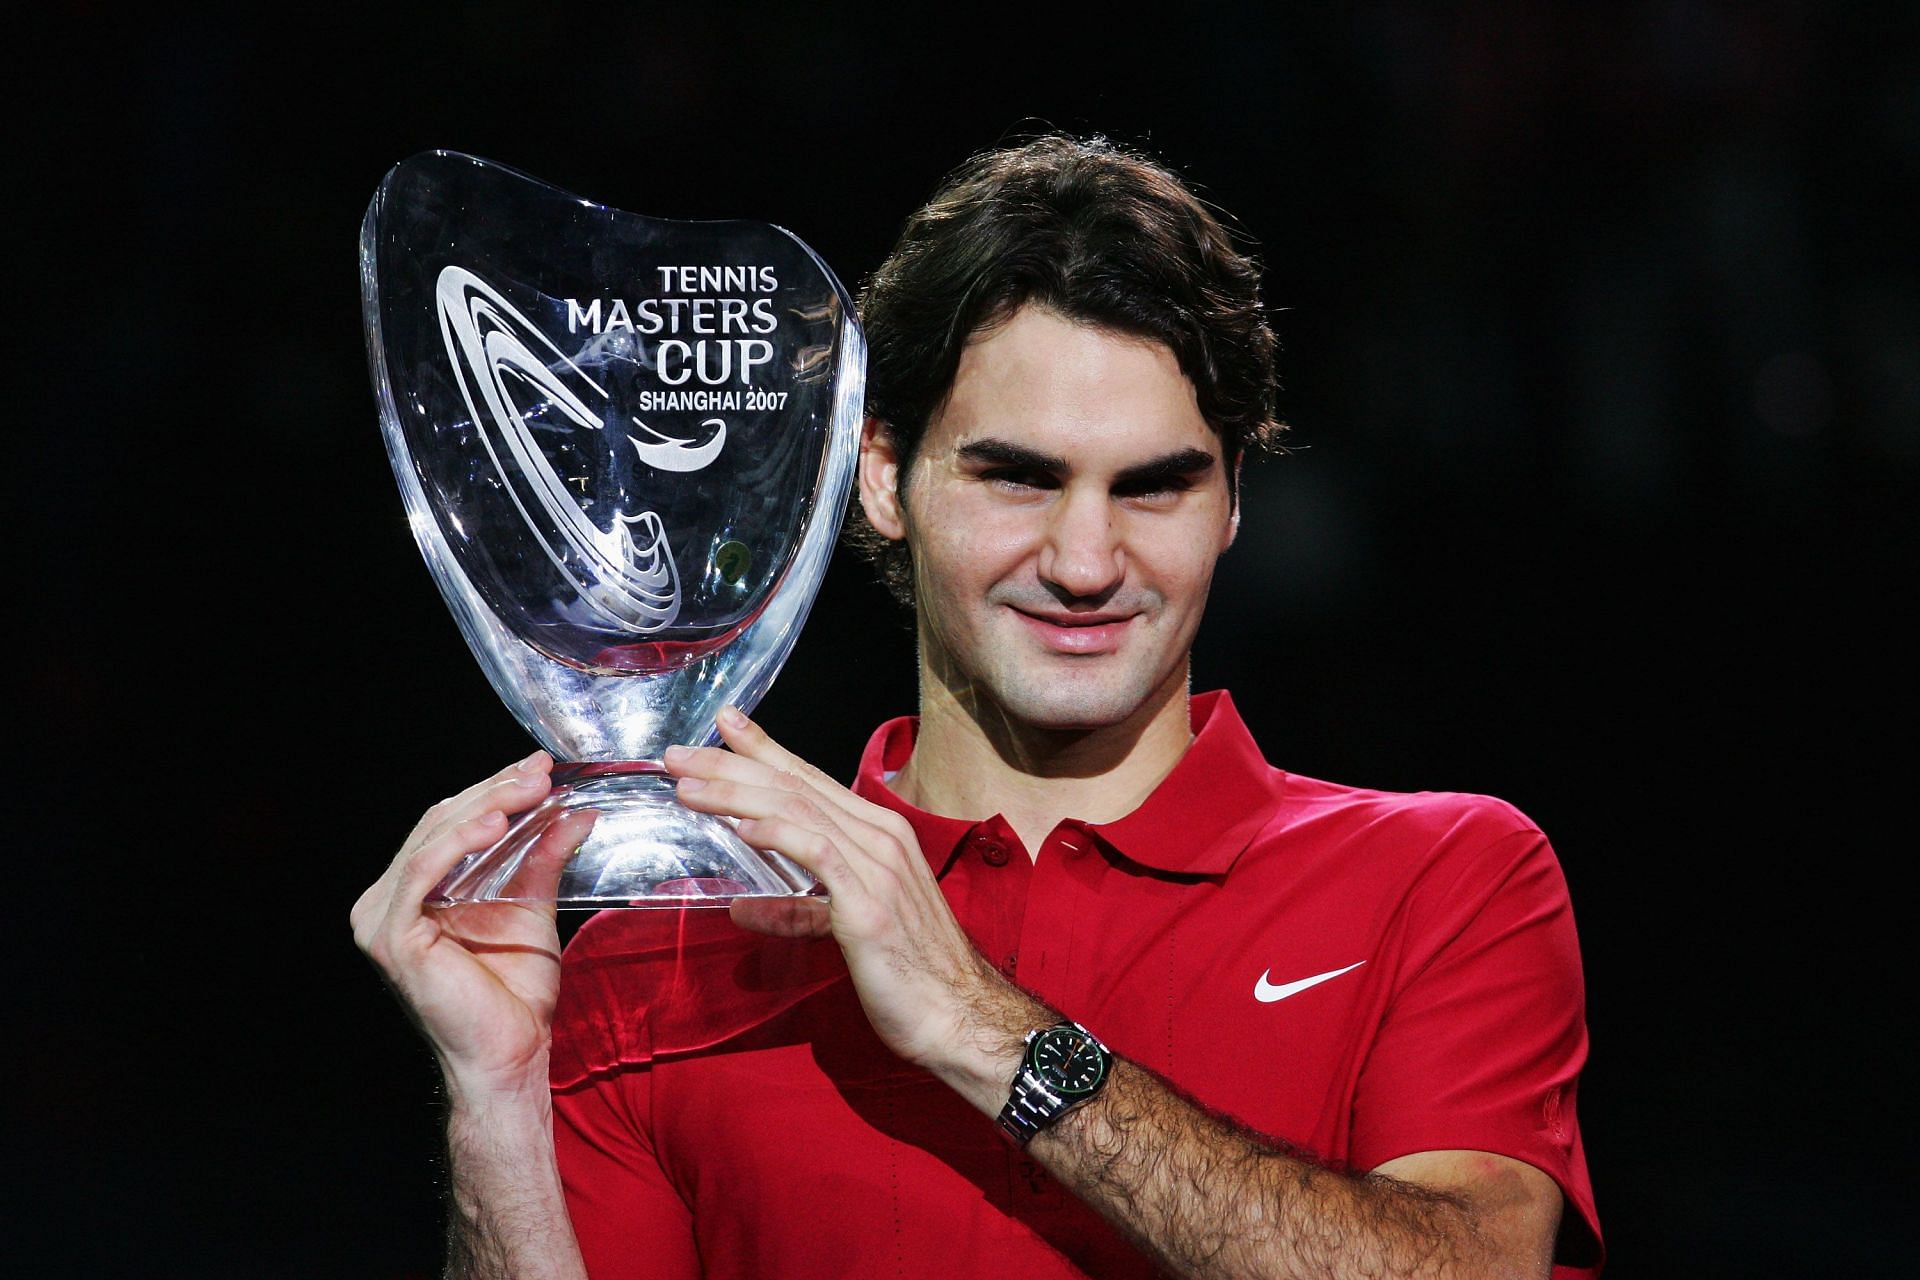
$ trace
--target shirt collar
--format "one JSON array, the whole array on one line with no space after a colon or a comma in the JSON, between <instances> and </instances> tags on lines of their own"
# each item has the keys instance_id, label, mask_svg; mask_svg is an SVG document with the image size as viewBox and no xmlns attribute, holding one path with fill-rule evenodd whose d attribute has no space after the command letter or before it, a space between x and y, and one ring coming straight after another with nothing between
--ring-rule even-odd
<instances>
[{"instance_id":1,"label":"shirt collar","mask_svg":"<svg viewBox=\"0 0 1920 1280\"><path fill-rule=\"evenodd\" d=\"M1087 826L1089 831L1130 861L1164 871L1196 875L1224 876L1260 831L1269 823L1284 793L1287 775L1267 764L1227 692L1223 690L1195 695L1188 706L1194 739L1175 767L1136 810L1115 821Z\"/></svg>"},{"instance_id":2,"label":"shirt collar","mask_svg":"<svg viewBox=\"0 0 1920 1280\"><path fill-rule=\"evenodd\" d=\"M971 820L951 818L922 810L901 799L887 783L910 759L920 718L914 716L889 719L875 730L864 750L852 791L863 798L903 815L913 828L922 851L937 877L944 873L965 837L981 824Z\"/></svg>"},{"instance_id":3,"label":"shirt collar","mask_svg":"<svg viewBox=\"0 0 1920 1280\"><path fill-rule=\"evenodd\" d=\"M1110 850L1132 862L1158 870L1189 875L1224 876L1271 817L1284 793L1287 774L1268 765L1225 690L1192 696L1188 707L1194 739L1174 768L1137 809L1118 820L1101 824L1077 823ZM964 838L982 823L928 813L900 799L886 783L911 757L919 718L903 716L883 723L868 741L853 788L862 797L906 816L935 874L943 874Z\"/></svg>"}]
</instances>

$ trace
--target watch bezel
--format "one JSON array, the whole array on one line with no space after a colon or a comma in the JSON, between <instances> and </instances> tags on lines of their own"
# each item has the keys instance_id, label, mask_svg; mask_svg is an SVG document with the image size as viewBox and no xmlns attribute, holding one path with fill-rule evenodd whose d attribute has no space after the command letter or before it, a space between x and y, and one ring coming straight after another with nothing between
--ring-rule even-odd
<instances>
[{"instance_id":1,"label":"watch bezel","mask_svg":"<svg viewBox=\"0 0 1920 1280\"><path fill-rule=\"evenodd\" d=\"M1111 1069L1111 1054L1102 1043L1083 1027L1072 1023L1065 1023L1039 1030L1029 1044L1026 1056L1029 1069L1049 1090L1060 1095L1063 1100L1084 1100L1099 1091ZM1059 1040L1075 1041L1094 1050L1098 1071L1092 1080L1084 1086L1077 1086L1064 1080L1056 1067L1039 1061L1043 1045Z\"/></svg>"}]
</instances>

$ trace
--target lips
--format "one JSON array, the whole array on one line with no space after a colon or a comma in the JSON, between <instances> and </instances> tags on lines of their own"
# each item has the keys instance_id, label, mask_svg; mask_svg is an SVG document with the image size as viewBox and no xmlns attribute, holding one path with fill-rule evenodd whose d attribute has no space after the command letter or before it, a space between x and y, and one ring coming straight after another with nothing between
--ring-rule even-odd
<instances>
[{"instance_id":1,"label":"lips","mask_svg":"<svg viewBox=\"0 0 1920 1280\"><path fill-rule=\"evenodd\" d=\"M1011 610L1022 625L1049 651L1072 655L1098 655L1116 651L1136 615L1094 614L1032 614L1016 608Z\"/></svg>"}]
</instances>

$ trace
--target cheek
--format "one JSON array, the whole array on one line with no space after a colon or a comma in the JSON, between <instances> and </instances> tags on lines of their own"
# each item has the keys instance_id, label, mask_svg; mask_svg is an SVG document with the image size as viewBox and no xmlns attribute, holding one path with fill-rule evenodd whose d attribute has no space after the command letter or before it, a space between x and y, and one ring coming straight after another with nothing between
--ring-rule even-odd
<instances>
[{"instance_id":1,"label":"cheek","mask_svg":"<svg viewBox=\"0 0 1920 1280\"><path fill-rule=\"evenodd\" d=\"M1190 608L1197 611L1203 605L1219 556L1217 532L1212 526L1197 528L1188 526L1150 530L1131 540L1130 549L1136 568L1145 584L1162 595L1170 609Z\"/></svg>"},{"instance_id":2,"label":"cheek","mask_svg":"<svg viewBox=\"0 0 1920 1280\"><path fill-rule=\"evenodd\" d=\"M1031 555L1042 523L1034 513L987 502L946 501L915 508L911 535L917 555L940 582L979 588L1011 575Z\"/></svg>"}]
</instances>

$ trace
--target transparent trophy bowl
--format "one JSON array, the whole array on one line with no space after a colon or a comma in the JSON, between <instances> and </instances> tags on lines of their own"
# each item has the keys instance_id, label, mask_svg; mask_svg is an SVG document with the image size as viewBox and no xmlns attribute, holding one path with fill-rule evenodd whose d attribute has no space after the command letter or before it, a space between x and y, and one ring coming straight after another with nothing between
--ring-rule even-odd
<instances>
[{"instance_id":1,"label":"transparent trophy bowl","mask_svg":"<svg viewBox=\"0 0 1920 1280\"><path fill-rule=\"evenodd\" d=\"M432 576L496 693L556 761L554 792L489 849L465 858L431 894L433 902L554 901L569 907L720 905L739 897L816 893L812 879L784 858L746 846L728 822L684 808L658 761L669 744L711 742L724 704L752 710L791 651L829 561L852 476L862 407L866 348L846 290L807 245L779 227L750 221L674 222L619 212L473 156L431 151L400 163L382 180L362 224L361 281L368 348L384 438L412 529ZM586 810L596 815L554 890L542 891L529 854L562 815Z\"/></svg>"}]
</instances>

